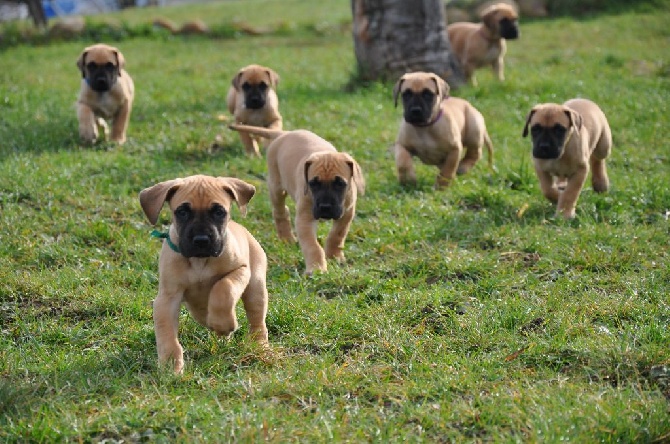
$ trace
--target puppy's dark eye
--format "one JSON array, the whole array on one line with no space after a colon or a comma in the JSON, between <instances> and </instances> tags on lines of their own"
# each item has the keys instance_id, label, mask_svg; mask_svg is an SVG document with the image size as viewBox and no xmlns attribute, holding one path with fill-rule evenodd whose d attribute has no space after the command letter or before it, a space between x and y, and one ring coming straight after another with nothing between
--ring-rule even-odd
<instances>
[{"instance_id":1,"label":"puppy's dark eye","mask_svg":"<svg viewBox=\"0 0 670 444\"><path fill-rule=\"evenodd\" d=\"M215 205L211 208L210 213L215 219L222 220L227 216L227 212L223 206L219 205Z\"/></svg>"},{"instance_id":2,"label":"puppy's dark eye","mask_svg":"<svg viewBox=\"0 0 670 444\"><path fill-rule=\"evenodd\" d=\"M245 91L249 91L251 87L251 86L248 82L244 82L242 85L242 89Z\"/></svg>"},{"instance_id":3,"label":"puppy's dark eye","mask_svg":"<svg viewBox=\"0 0 670 444\"><path fill-rule=\"evenodd\" d=\"M333 181L332 185L334 190L342 190L346 188L347 184L345 180L338 176L333 180Z\"/></svg>"},{"instance_id":4,"label":"puppy's dark eye","mask_svg":"<svg viewBox=\"0 0 670 444\"><path fill-rule=\"evenodd\" d=\"M186 204L184 204L180 206L175 210L174 214L177 219L181 221L187 220L191 215L191 211L190 207Z\"/></svg>"},{"instance_id":5,"label":"puppy's dark eye","mask_svg":"<svg viewBox=\"0 0 670 444\"><path fill-rule=\"evenodd\" d=\"M113 70L115 69L115 65L113 63L109 62L105 64L105 68L108 70Z\"/></svg>"},{"instance_id":6,"label":"puppy's dark eye","mask_svg":"<svg viewBox=\"0 0 670 444\"><path fill-rule=\"evenodd\" d=\"M265 91L268 87L268 85L266 83L262 82L258 85L258 87L261 91Z\"/></svg>"},{"instance_id":7,"label":"puppy's dark eye","mask_svg":"<svg viewBox=\"0 0 670 444\"><path fill-rule=\"evenodd\" d=\"M533 136L537 136L543 133L543 128L541 125L537 124L531 127L531 133Z\"/></svg>"},{"instance_id":8,"label":"puppy's dark eye","mask_svg":"<svg viewBox=\"0 0 670 444\"><path fill-rule=\"evenodd\" d=\"M553 126L552 130L557 136L561 136L565 134L567 130L566 128L561 125L557 124Z\"/></svg>"},{"instance_id":9,"label":"puppy's dark eye","mask_svg":"<svg viewBox=\"0 0 670 444\"><path fill-rule=\"evenodd\" d=\"M92 70L97 68L97 64L93 62L89 62L86 66L87 69Z\"/></svg>"},{"instance_id":10,"label":"puppy's dark eye","mask_svg":"<svg viewBox=\"0 0 670 444\"><path fill-rule=\"evenodd\" d=\"M319 186L320 184L320 183L319 179L315 177L316 178L311 179L308 183L308 184L310 187L311 188L315 188Z\"/></svg>"},{"instance_id":11,"label":"puppy's dark eye","mask_svg":"<svg viewBox=\"0 0 670 444\"><path fill-rule=\"evenodd\" d=\"M402 97L405 101L406 100L410 99L413 95L412 91L408 89L402 92Z\"/></svg>"},{"instance_id":12,"label":"puppy's dark eye","mask_svg":"<svg viewBox=\"0 0 670 444\"><path fill-rule=\"evenodd\" d=\"M428 101L432 101L435 95L433 92L427 89L424 89L421 94L423 99L427 100Z\"/></svg>"}]
</instances>

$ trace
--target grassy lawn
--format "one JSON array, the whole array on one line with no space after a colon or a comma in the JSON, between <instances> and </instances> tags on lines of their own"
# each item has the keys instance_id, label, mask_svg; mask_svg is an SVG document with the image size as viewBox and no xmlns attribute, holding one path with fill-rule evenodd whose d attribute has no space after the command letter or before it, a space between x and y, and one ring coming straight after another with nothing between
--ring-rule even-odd
<instances>
[{"instance_id":1,"label":"grassy lawn","mask_svg":"<svg viewBox=\"0 0 670 444\"><path fill-rule=\"evenodd\" d=\"M282 28L280 33L222 39L157 36L111 41L123 51L137 90L127 145L79 146L74 104L81 79L74 62L88 40L1 49L0 53L0 442L50 441L277 442L450 442L667 442L670 438L670 224L670 154L668 150L670 89L670 9L636 10L575 20L566 18L522 23L521 39L508 44L505 84L480 70L478 88L466 87L452 93L469 100L484 114L496 151L494 173L482 162L444 191L432 190L436 168L417 164L418 186L406 189L397 184L391 152L402 110L394 108L390 83L344 91L355 70L348 1L242 0L160 9L146 9L95 18L145 24L159 14L177 21L200 17L209 24L233 20ZM176 377L157 367L151 303L157 291L158 240L153 239L136 197L141 189L160 181L198 173L240 177L258 188L245 219L235 209L232 216L252 232L268 253L269 330L272 353L261 352L249 338L241 303L238 312L241 328L230 341L219 340L182 311L179 330L187 361L184 376ZM309 128L359 160L368 182L346 245L347 265L329 264L329 272L306 279L300 248L279 242L274 231L262 159L247 159L237 134L227 129L225 95L234 73L251 62L271 66L281 77L278 91L285 129ZM577 95L595 100L604 110L613 129L614 147L609 163L611 192L595 195L587 181L573 221L554 219L554 207L542 197L532 168L529 140L520 137L526 115L536 102L562 102ZM170 214L164 209L159 225L167 226Z\"/></svg>"}]
</instances>

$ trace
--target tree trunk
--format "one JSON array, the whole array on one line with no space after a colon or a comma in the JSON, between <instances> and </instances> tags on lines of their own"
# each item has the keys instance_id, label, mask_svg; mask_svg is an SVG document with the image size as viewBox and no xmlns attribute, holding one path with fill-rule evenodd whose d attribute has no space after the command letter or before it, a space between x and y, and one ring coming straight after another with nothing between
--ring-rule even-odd
<instances>
[{"instance_id":1,"label":"tree trunk","mask_svg":"<svg viewBox=\"0 0 670 444\"><path fill-rule=\"evenodd\" d=\"M46 27L47 23L47 19L41 0L24 0L28 8L30 15L36 27Z\"/></svg>"},{"instance_id":2,"label":"tree trunk","mask_svg":"<svg viewBox=\"0 0 670 444\"><path fill-rule=\"evenodd\" d=\"M443 78L453 87L457 87L465 83L461 68L452 54L446 31L445 13L442 0L352 0L353 28L353 37L359 75L363 80L395 80L406 72L417 71L433 72Z\"/></svg>"}]
</instances>

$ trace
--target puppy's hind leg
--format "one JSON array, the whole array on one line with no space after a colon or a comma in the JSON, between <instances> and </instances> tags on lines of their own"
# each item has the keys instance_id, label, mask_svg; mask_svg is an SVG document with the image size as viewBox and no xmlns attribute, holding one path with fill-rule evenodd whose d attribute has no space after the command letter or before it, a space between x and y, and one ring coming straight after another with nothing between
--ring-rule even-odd
<instances>
[{"instance_id":1,"label":"puppy's hind leg","mask_svg":"<svg viewBox=\"0 0 670 444\"><path fill-rule=\"evenodd\" d=\"M252 276L247 287L242 295L242 299L249 324L249 333L253 339L262 344L268 344L268 333L266 325L266 318L268 307L268 294L266 286L265 273L265 270L256 276Z\"/></svg>"},{"instance_id":2,"label":"puppy's hind leg","mask_svg":"<svg viewBox=\"0 0 670 444\"><path fill-rule=\"evenodd\" d=\"M609 188L609 180L606 168L605 159L611 154L612 138L609 126L605 126L603 132L591 156L590 161L592 176L592 185L595 192L606 192Z\"/></svg>"},{"instance_id":3,"label":"puppy's hind leg","mask_svg":"<svg viewBox=\"0 0 670 444\"><path fill-rule=\"evenodd\" d=\"M457 172L458 175L462 175L468 172L476 163L480 159L482 155L482 146L481 145L477 146L472 146L466 147L466 151L465 155L458 165Z\"/></svg>"}]
</instances>

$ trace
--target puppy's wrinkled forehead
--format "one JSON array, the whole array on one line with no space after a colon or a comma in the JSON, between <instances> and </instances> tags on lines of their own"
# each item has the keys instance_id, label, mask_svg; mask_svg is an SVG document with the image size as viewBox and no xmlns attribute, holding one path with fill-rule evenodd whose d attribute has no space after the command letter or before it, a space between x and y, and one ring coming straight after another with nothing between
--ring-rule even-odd
<instances>
[{"instance_id":1,"label":"puppy's wrinkled forehead","mask_svg":"<svg viewBox=\"0 0 670 444\"><path fill-rule=\"evenodd\" d=\"M497 13L497 17L500 21L501 20L506 18L513 21L518 19L518 15L514 9L510 7L500 9Z\"/></svg>"},{"instance_id":2,"label":"puppy's wrinkled forehead","mask_svg":"<svg viewBox=\"0 0 670 444\"><path fill-rule=\"evenodd\" d=\"M486 14L487 12L495 14L495 17L498 21L506 18L510 20L518 20L518 14L515 9L511 6L506 4L498 4L493 6L492 6L482 12L482 14Z\"/></svg>"},{"instance_id":3,"label":"puppy's wrinkled forehead","mask_svg":"<svg viewBox=\"0 0 670 444\"><path fill-rule=\"evenodd\" d=\"M247 69L240 77L240 84L247 83L254 85L259 84L262 82L266 84L270 84L270 79L268 73L263 70L257 69Z\"/></svg>"},{"instance_id":4,"label":"puppy's wrinkled forehead","mask_svg":"<svg viewBox=\"0 0 670 444\"><path fill-rule=\"evenodd\" d=\"M322 182L331 182L338 176L346 181L350 178L352 174L350 165L345 160L343 157L339 156L340 153L327 153L321 155L313 161L307 173L307 181L311 180L315 178Z\"/></svg>"},{"instance_id":5,"label":"puppy's wrinkled forehead","mask_svg":"<svg viewBox=\"0 0 670 444\"><path fill-rule=\"evenodd\" d=\"M560 105L549 104L544 106L534 113L530 122L531 127L537 124L541 126L550 128L558 124L566 128L569 128L571 124L568 116L564 108Z\"/></svg>"},{"instance_id":6,"label":"puppy's wrinkled forehead","mask_svg":"<svg viewBox=\"0 0 670 444\"><path fill-rule=\"evenodd\" d=\"M422 76L408 76L403 80L401 91L403 92L408 90L414 93L418 94L422 93L426 88L435 94L438 94L438 88L437 84L434 79L428 77Z\"/></svg>"},{"instance_id":7,"label":"puppy's wrinkled forehead","mask_svg":"<svg viewBox=\"0 0 670 444\"><path fill-rule=\"evenodd\" d=\"M170 206L173 210L185 203L189 204L193 210L208 210L215 204L219 204L226 208L230 207L232 200L232 196L224 190L220 183L199 179L192 179L180 185L170 200Z\"/></svg>"},{"instance_id":8,"label":"puppy's wrinkled forehead","mask_svg":"<svg viewBox=\"0 0 670 444\"><path fill-rule=\"evenodd\" d=\"M87 64L92 62L98 65L102 65L110 63L117 65L117 58L115 52L110 48L98 47L86 53L86 62Z\"/></svg>"}]
</instances>

